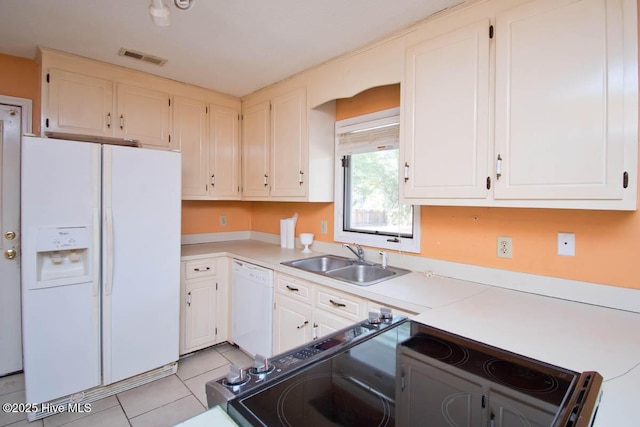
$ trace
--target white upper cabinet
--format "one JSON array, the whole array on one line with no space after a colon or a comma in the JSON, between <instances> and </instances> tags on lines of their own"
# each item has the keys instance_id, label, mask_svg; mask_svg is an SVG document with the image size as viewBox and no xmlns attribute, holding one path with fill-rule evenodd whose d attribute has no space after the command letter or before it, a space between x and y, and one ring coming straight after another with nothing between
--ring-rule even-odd
<instances>
[{"instance_id":1,"label":"white upper cabinet","mask_svg":"<svg viewBox=\"0 0 640 427\"><path fill-rule=\"evenodd\" d=\"M405 111L403 123L406 183L403 189L405 198L487 198L486 190L489 119L489 19L483 20L407 47L403 93Z\"/></svg>"},{"instance_id":2,"label":"white upper cabinet","mask_svg":"<svg viewBox=\"0 0 640 427\"><path fill-rule=\"evenodd\" d=\"M401 158L406 165L401 190L403 203L443 205L635 210L637 197L637 125L638 121L636 4L634 0L551 0L517 1L496 0L466 7L428 22L407 37L402 107L403 120Z\"/></svg>"},{"instance_id":3,"label":"white upper cabinet","mask_svg":"<svg viewBox=\"0 0 640 427\"><path fill-rule=\"evenodd\" d=\"M209 193L209 156L207 134L208 136L207 107L206 102L182 97L173 97L173 137L180 146L182 155L182 199L207 198Z\"/></svg>"},{"instance_id":4,"label":"white upper cabinet","mask_svg":"<svg viewBox=\"0 0 640 427\"><path fill-rule=\"evenodd\" d=\"M145 145L169 149L179 149L179 145L171 143L169 131L170 117L170 94L161 91L119 83L117 83L117 106L116 113L117 117L114 135L119 137L138 140Z\"/></svg>"},{"instance_id":5,"label":"white upper cabinet","mask_svg":"<svg viewBox=\"0 0 640 427\"><path fill-rule=\"evenodd\" d=\"M160 91L118 83L110 80L58 69L51 69L48 74L48 99L47 110L44 122L44 130L68 133L118 137L138 140L144 145L168 149L175 148L170 142L169 128L170 122L170 98L168 93Z\"/></svg>"},{"instance_id":6,"label":"white upper cabinet","mask_svg":"<svg viewBox=\"0 0 640 427\"><path fill-rule=\"evenodd\" d=\"M270 101L265 101L247 108L243 106L242 121L242 197L246 199L259 197L260 198L267 198L269 195L269 166L270 144Z\"/></svg>"},{"instance_id":7,"label":"white upper cabinet","mask_svg":"<svg viewBox=\"0 0 640 427\"><path fill-rule=\"evenodd\" d=\"M333 166L335 110L335 103L328 103L313 109L308 109L306 86L297 84L293 87L281 87L251 96L243 103L242 124L242 199L247 200L296 201L327 202L333 200Z\"/></svg>"},{"instance_id":8,"label":"white upper cabinet","mask_svg":"<svg viewBox=\"0 0 640 427\"><path fill-rule=\"evenodd\" d=\"M239 111L233 108L215 105L209 105L209 172L211 180L209 193L212 197L229 200L240 198L240 158Z\"/></svg>"},{"instance_id":9,"label":"white upper cabinet","mask_svg":"<svg viewBox=\"0 0 640 427\"><path fill-rule=\"evenodd\" d=\"M209 142L208 135L213 135L214 141L219 141L222 132L232 133L236 136L227 135L226 140L233 139L236 171L239 166L239 147L238 118L240 107L239 99L213 91L136 71L45 48L39 48L38 57L42 70L42 130L105 137L114 137L139 140L143 147L181 151L181 140L189 144L187 157L197 163L187 175L188 194L196 194L196 189L189 187L196 182L203 182L201 176L193 178L208 168L202 164L208 164L209 158L197 157L192 151L204 150ZM208 120L204 115L210 107L231 108L236 119L233 124L224 124L229 128L208 134ZM203 190L198 186L198 196L209 197L212 193L209 189ZM180 104L178 113L174 111L174 97ZM238 176L236 172L234 180L238 199ZM174 127L179 135L173 135Z\"/></svg>"},{"instance_id":10,"label":"white upper cabinet","mask_svg":"<svg viewBox=\"0 0 640 427\"><path fill-rule=\"evenodd\" d=\"M47 78L48 90L48 114L45 118L43 129L67 133L84 134L103 136L112 136L114 119L113 114L113 81L57 69L51 69Z\"/></svg>"},{"instance_id":11,"label":"white upper cabinet","mask_svg":"<svg viewBox=\"0 0 640 427\"><path fill-rule=\"evenodd\" d=\"M305 181L307 172L306 166L308 153L306 89L295 90L273 98L271 102L271 135L270 178L271 196L276 197L304 197L306 193Z\"/></svg>"},{"instance_id":12,"label":"white upper cabinet","mask_svg":"<svg viewBox=\"0 0 640 427\"><path fill-rule=\"evenodd\" d=\"M501 158L501 176L496 181L494 198L501 199L612 200L620 207L635 208L635 201L626 205L622 203L627 193L636 192L636 172L625 168L625 157L633 154L625 145L624 100L625 90L623 9L621 1L593 0L533 1L496 16L496 120L495 137L496 159ZM623 189L623 175L633 173L633 188Z\"/></svg>"},{"instance_id":13,"label":"white upper cabinet","mask_svg":"<svg viewBox=\"0 0 640 427\"><path fill-rule=\"evenodd\" d=\"M209 105L202 101L181 97L175 97L173 103L173 132L175 140L180 144L182 153L182 199L187 200L234 200L240 198L239 185L240 150L239 141L239 111L233 108L215 105Z\"/></svg>"}]
</instances>

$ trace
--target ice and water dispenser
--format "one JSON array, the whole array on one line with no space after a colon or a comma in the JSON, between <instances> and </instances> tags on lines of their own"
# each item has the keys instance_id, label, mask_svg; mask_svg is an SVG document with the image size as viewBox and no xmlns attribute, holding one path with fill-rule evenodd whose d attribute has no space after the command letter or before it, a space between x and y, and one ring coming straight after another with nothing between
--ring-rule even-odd
<instances>
[{"instance_id":1,"label":"ice and water dispenser","mask_svg":"<svg viewBox=\"0 0 640 427\"><path fill-rule=\"evenodd\" d=\"M90 229L84 225L77 227L64 227L38 228L37 235L36 255L37 259L37 275L34 288L41 288L74 284L90 281Z\"/></svg>"}]
</instances>

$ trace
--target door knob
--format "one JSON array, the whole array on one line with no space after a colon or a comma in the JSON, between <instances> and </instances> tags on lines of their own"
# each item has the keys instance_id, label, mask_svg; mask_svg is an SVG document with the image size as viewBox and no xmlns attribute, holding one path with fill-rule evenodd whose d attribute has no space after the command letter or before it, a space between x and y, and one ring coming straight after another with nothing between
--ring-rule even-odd
<instances>
[{"instance_id":1,"label":"door knob","mask_svg":"<svg viewBox=\"0 0 640 427\"><path fill-rule=\"evenodd\" d=\"M7 231L9 232L5 232L4 237L8 240L12 240L16 237L16 233L13 231Z\"/></svg>"},{"instance_id":2,"label":"door knob","mask_svg":"<svg viewBox=\"0 0 640 427\"><path fill-rule=\"evenodd\" d=\"M16 250L12 249L7 249L4 254L5 258L10 259L10 260L15 258L17 254Z\"/></svg>"}]
</instances>

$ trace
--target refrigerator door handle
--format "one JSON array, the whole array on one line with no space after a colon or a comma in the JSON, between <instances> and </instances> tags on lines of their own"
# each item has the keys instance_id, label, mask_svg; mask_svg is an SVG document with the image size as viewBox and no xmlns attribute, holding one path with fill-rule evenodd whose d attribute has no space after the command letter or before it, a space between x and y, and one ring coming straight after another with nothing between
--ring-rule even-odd
<instances>
[{"instance_id":1,"label":"refrigerator door handle","mask_svg":"<svg viewBox=\"0 0 640 427\"><path fill-rule=\"evenodd\" d=\"M106 233L105 237L106 243L106 278L105 282L106 292L106 296L110 296L112 294L113 286L113 268L114 264L113 243L113 213L112 208L107 208L105 220L106 224Z\"/></svg>"},{"instance_id":2,"label":"refrigerator door handle","mask_svg":"<svg viewBox=\"0 0 640 427\"><path fill-rule=\"evenodd\" d=\"M95 230L100 230L100 213L98 208L94 208L93 217L93 230L95 242L93 246L94 250L93 260L92 264L93 272L93 295L94 297L98 295L100 287L100 270L98 267L100 264L100 254L99 239L99 235L100 234L96 235L97 231Z\"/></svg>"}]
</instances>

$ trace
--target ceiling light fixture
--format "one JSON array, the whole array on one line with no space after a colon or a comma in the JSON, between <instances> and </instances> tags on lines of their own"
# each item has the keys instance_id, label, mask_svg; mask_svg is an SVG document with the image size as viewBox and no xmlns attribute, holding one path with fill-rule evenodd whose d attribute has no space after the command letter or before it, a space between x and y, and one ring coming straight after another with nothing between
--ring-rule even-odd
<instances>
[{"instance_id":1,"label":"ceiling light fixture","mask_svg":"<svg viewBox=\"0 0 640 427\"><path fill-rule=\"evenodd\" d=\"M152 0L149 8L149 12L151 16L153 23L158 26L168 26L170 23L170 14L169 9L163 2L163 0Z\"/></svg>"}]
</instances>

